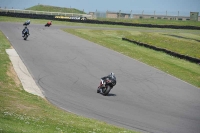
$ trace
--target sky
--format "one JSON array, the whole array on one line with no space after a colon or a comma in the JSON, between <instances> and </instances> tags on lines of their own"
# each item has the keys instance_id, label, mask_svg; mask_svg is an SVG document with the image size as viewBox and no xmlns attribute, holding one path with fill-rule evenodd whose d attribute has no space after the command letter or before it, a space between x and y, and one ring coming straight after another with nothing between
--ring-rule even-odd
<instances>
[{"instance_id":1,"label":"sky","mask_svg":"<svg viewBox=\"0 0 200 133\"><path fill-rule=\"evenodd\" d=\"M175 14L179 13L185 15L189 15L191 11L192 12L199 12L200 15L200 0L0 0L0 7L3 8L12 9L10 8L19 9L23 9L31 7L40 4L45 5L49 5L61 7L74 8L81 10L84 10L86 13L91 12L99 11L104 12L108 10L109 11L117 12L117 11L121 10L121 12L129 12L136 13L153 14L155 10L156 15L157 14L165 14L167 10L168 15L169 14Z\"/></svg>"}]
</instances>

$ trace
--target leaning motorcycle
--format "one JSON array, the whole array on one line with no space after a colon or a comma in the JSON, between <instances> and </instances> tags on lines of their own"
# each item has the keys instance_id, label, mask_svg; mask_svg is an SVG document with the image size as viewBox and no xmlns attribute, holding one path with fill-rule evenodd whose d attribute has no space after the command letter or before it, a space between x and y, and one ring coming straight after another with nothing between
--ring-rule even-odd
<instances>
[{"instance_id":1,"label":"leaning motorcycle","mask_svg":"<svg viewBox=\"0 0 200 133\"><path fill-rule=\"evenodd\" d=\"M116 80L112 79L109 79L105 81L105 87L103 87L103 85L100 81L100 85L97 89L97 93L100 93L100 88L102 90L101 94L104 94L102 95L107 96L111 90L116 84Z\"/></svg>"},{"instance_id":2,"label":"leaning motorcycle","mask_svg":"<svg viewBox=\"0 0 200 133\"><path fill-rule=\"evenodd\" d=\"M48 24L48 23L43 26L48 27L52 24Z\"/></svg>"},{"instance_id":3,"label":"leaning motorcycle","mask_svg":"<svg viewBox=\"0 0 200 133\"><path fill-rule=\"evenodd\" d=\"M30 23L25 22L23 25L24 26L28 26Z\"/></svg>"}]
</instances>

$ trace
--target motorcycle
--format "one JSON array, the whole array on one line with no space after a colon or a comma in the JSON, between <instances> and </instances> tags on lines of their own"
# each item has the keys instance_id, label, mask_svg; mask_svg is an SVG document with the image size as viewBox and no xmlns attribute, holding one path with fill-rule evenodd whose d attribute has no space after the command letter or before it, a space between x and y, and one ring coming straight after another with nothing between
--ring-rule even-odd
<instances>
[{"instance_id":1,"label":"motorcycle","mask_svg":"<svg viewBox=\"0 0 200 133\"><path fill-rule=\"evenodd\" d=\"M114 79L109 79L105 81L105 88L102 83L101 81L100 84L100 85L97 89L97 93L100 93L100 88L102 90L101 94L104 94L102 95L107 96L111 90L116 84L116 80Z\"/></svg>"},{"instance_id":2,"label":"motorcycle","mask_svg":"<svg viewBox=\"0 0 200 133\"><path fill-rule=\"evenodd\" d=\"M30 23L25 22L23 25L24 26L28 26Z\"/></svg>"},{"instance_id":3,"label":"motorcycle","mask_svg":"<svg viewBox=\"0 0 200 133\"><path fill-rule=\"evenodd\" d=\"M45 27L48 27L52 24L47 24L49 23L45 24Z\"/></svg>"}]
</instances>

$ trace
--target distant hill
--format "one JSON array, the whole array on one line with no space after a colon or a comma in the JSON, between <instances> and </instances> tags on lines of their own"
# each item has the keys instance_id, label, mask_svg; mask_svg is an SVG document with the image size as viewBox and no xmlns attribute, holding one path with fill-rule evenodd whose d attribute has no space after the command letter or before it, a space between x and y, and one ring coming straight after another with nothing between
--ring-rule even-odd
<instances>
[{"instance_id":1,"label":"distant hill","mask_svg":"<svg viewBox=\"0 0 200 133\"><path fill-rule=\"evenodd\" d=\"M57 12L71 13L75 13L86 14L86 13L77 9L73 8L68 8L60 7L45 5L38 5L25 9L28 10L42 11Z\"/></svg>"}]
</instances>

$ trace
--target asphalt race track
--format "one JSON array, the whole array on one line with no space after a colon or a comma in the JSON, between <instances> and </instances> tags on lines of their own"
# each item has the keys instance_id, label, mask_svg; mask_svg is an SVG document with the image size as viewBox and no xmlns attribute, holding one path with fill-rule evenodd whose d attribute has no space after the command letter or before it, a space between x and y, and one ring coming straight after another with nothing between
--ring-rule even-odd
<instances>
[{"instance_id":1,"label":"asphalt race track","mask_svg":"<svg viewBox=\"0 0 200 133\"><path fill-rule=\"evenodd\" d=\"M22 24L16 23L10 23L0 22L0 29L8 38L12 45L18 53L32 75L35 81L44 92L44 94L50 102L65 110L87 117L101 120L111 124L134 130L138 130L142 132L159 133L200 133L200 89L156 69L109 49L67 33L59 29L63 27L61 26L44 27L44 25L37 25L31 24L29 28L31 36L25 42L21 36L21 32L23 28ZM116 74L117 84L111 91L109 96L105 96L95 93L100 81L100 78L112 72L113 72Z\"/></svg>"}]
</instances>

